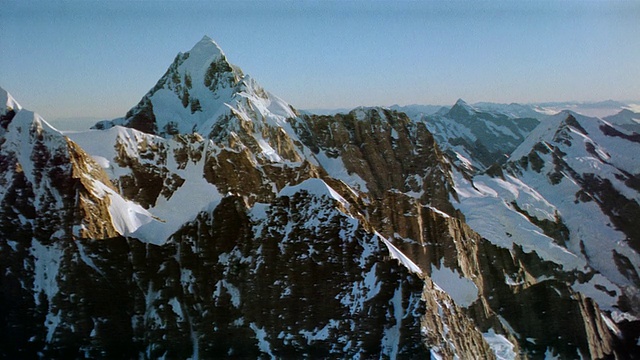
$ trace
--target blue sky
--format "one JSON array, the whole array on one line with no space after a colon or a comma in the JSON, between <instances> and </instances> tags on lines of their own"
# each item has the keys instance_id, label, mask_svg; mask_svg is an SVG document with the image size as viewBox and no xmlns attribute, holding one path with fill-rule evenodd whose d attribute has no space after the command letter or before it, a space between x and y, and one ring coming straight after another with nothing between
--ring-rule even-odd
<instances>
[{"instance_id":1,"label":"blue sky","mask_svg":"<svg viewBox=\"0 0 640 360\"><path fill-rule=\"evenodd\" d=\"M460 97L468 101L515 102L621 100L639 100L640 93L640 1L387 1L295 1L252 2L138 1L49 1L45 2L0 0L0 84L24 106L52 120L71 117L111 118L121 116L141 98L165 72L177 53L187 51L206 34L213 38L225 52L229 60L251 75L267 89L298 108L323 108L354 107L359 105L452 104Z\"/></svg>"}]
</instances>

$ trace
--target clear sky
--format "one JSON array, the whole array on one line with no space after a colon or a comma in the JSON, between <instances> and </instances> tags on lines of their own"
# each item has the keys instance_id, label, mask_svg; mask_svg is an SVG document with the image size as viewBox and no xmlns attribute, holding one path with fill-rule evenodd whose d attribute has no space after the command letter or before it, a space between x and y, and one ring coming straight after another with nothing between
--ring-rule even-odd
<instances>
[{"instance_id":1,"label":"clear sky","mask_svg":"<svg viewBox=\"0 0 640 360\"><path fill-rule=\"evenodd\" d=\"M239 66L268 90L300 109L351 107L360 105L453 104L459 97L468 101L515 102L621 100L638 100L640 96L640 1L375 1L275 1L271 2L169 1L24 1L0 0L0 85L12 94L23 106L52 120L70 117L114 118L124 115L162 76L178 52L186 52L206 34L219 44L231 62Z\"/></svg>"}]
</instances>

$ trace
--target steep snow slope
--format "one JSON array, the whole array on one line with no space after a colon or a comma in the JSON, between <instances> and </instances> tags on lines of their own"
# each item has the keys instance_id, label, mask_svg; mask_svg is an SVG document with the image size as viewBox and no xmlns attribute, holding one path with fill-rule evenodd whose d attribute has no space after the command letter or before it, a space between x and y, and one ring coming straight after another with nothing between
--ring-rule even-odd
<instances>
[{"instance_id":1,"label":"steep snow slope","mask_svg":"<svg viewBox=\"0 0 640 360\"><path fill-rule=\"evenodd\" d=\"M22 226L44 227L48 229L58 228L54 235L101 237L110 236L116 233L124 235L135 231L141 224L151 222L151 216L138 205L123 199L114 189L98 165L90 159L84 151L52 127L38 115L26 110L20 110L0 128L2 139L0 154L3 171L0 190L0 201L4 201L6 206L18 201L34 202L17 211L15 207L5 210L5 218L17 215ZM69 201L81 204L85 212L73 215L72 224L68 223ZM22 199L14 198L18 194L22 194ZM73 225L73 231L64 227ZM45 209L46 213L39 213Z\"/></svg>"},{"instance_id":2,"label":"steep snow slope","mask_svg":"<svg viewBox=\"0 0 640 360\"><path fill-rule=\"evenodd\" d=\"M143 205L148 213L158 220L143 224L129 235L157 244L163 243L186 222L193 220L199 212L215 206L222 197L216 186L208 182L204 177L205 156L209 142L197 136L185 137L175 140L170 140L140 132L133 129L117 126L107 130L73 133L67 134L88 152L101 166L113 182L125 196Z\"/></svg>"},{"instance_id":3,"label":"steep snow slope","mask_svg":"<svg viewBox=\"0 0 640 360\"><path fill-rule=\"evenodd\" d=\"M6 90L0 87L0 116L6 116L8 112L12 111L15 113L22 109L20 105Z\"/></svg>"},{"instance_id":4,"label":"steep snow slope","mask_svg":"<svg viewBox=\"0 0 640 360\"><path fill-rule=\"evenodd\" d=\"M544 121L513 153L511 161L505 165L505 170L474 176L472 180L459 174L455 179L460 202L454 204L465 214L468 224L491 242L507 247L516 244L562 266L588 272L588 267L602 274L575 281L574 288L599 301L600 306L614 312L629 312L637 317L639 308L637 295L640 284L637 274L640 269L640 237L632 220L640 215L640 199L637 175L640 171L640 160L635 154L640 153L640 139L615 129L605 121L568 112L563 112Z\"/></svg>"}]
</instances>

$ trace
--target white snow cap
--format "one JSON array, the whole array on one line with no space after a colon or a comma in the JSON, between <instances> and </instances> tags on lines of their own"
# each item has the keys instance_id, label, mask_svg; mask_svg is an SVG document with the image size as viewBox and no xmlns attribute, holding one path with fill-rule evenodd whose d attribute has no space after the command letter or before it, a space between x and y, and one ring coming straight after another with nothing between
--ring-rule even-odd
<instances>
[{"instance_id":1,"label":"white snow cap","mask_svg":"<svg viewBox=\"0 0 640 360\"><path fill-rule=\"evenodd\" d=\"M214 40L209 37L205 35L199 42L194 45L192 49L188 51L190 58L197 59L196 63L206 63L207 65L219 58L226 55Z\"/></svg>"},{"instance_id":2,"label":"white snow cap","mask_svg":"<svg viewBox=\"0 0 640 360\"><path fill-rule=\"evenodd\" d=\"M0 114L5 114L8 109L12 109L17 112L18 111L22 109L21 105L4 89L0 86Z\"/></svg>"}]
</instances>

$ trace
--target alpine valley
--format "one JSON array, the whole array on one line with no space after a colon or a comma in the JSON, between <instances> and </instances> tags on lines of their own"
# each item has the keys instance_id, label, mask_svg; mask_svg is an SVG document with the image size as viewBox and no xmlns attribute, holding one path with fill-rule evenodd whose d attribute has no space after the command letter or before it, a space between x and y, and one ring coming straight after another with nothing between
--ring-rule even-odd
<instances>
[{"instance_id":1,"label":"alpine valley","mask_svg":"<svg viewBox=\"0 0 640 360\"><path fill-rule=\"evenodd\" d=\"M35 113L22 108L4 89L0 93L0 355L4 358L134 358L138 359L281 358L423 358L444 359L639 358L640 349L640 136L637 131L640 115L627 108L605 119L530 105L466 104L462 99L450 108L419 107L365 108L325 116L298 111L234 66L212 39L205 37L188 52L178 54L162 78L124 117L97 123L92 131L61 133Z\"/></svg>"}]
</instances>

